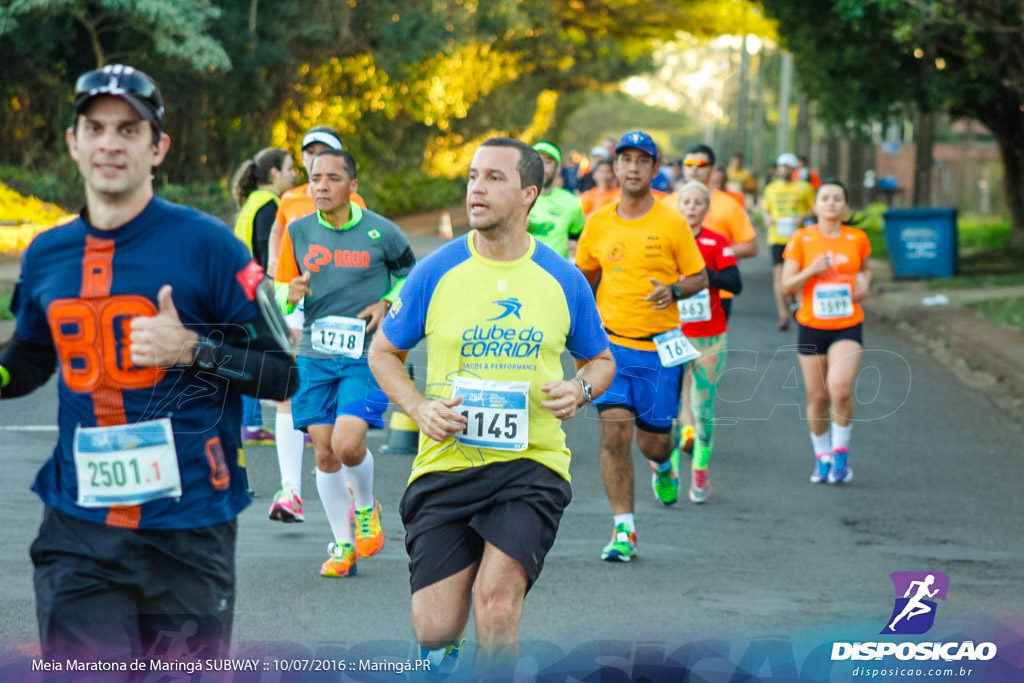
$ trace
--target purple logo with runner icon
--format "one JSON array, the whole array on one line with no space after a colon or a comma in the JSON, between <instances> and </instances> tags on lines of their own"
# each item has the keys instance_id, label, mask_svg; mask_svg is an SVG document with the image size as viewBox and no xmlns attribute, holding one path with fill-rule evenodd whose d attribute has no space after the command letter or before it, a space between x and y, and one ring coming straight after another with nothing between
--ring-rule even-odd
<instances>
[{"instance_id":1,"label":"purple logo with runner icon","mask_svg":"<svg viewBox=\"0 0 1024 683\"><path fill-rule=\"evenodd\" d=\"M937 605L936 600L945 600L949 584L949 578L944 572L936 571L919 572L915 571L900 571L889 574L895 591L895 602L892 614L881 634L893 634L914 635L926 633L933 626Z\"/></svg>"}]
</instances>

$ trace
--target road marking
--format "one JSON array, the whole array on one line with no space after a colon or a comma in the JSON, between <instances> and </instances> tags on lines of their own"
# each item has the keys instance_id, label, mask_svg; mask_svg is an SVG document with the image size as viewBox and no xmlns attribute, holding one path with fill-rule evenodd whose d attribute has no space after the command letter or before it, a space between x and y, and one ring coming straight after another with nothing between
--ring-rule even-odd
<instances>
[{"instance_id":1,"label":"road marking","mask_svg":"<svg viewBox=\"0 0 1024 683\"><path fill-rule=\"evenodd\" d=\"M58 425L11 425L9 426L0 426L0 431L13 432L55 432L59 430Z\"/></svg>"}]
</instances>

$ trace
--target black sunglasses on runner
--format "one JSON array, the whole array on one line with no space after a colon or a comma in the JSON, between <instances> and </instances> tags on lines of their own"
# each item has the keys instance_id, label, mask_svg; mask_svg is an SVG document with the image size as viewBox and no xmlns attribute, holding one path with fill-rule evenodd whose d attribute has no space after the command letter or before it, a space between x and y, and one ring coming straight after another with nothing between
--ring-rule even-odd
<instances>
[{"instance_id":1,"label":"black sunglasses on runner","mask_svg":"<svg viewBox=\"0 0 1024 683\"><path fill-rule=\"evenodd\" d=\"M86 103L94 97L101 95L109 95L123 98L129 101L140 115L158 124L161 123L164 112L162 97L155 82L144 73L130 66L116 64L106 66L101 69L88 72L79 77L76 83L74 104L76 113L80 113Z\"/></svg>"}]
</instances>

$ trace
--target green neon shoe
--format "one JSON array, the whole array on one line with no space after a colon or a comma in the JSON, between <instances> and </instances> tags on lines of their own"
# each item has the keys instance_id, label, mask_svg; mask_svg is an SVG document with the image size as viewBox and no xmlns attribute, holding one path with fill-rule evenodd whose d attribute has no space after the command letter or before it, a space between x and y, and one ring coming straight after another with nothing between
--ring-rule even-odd
<instances>
[{"instance_id":1,"label":"green neon shoe","mask_svg":"<svg viewBox=\"0 0 1024 683\"><path fill-rule=\"evenodd\" d=\"M657 465L653 462L649 461L652 471L652 488L656 499L665 505L671 505L678 501L679 487L679 482L676 468L670 465L669 469L663 472L659 470Z\"/></svg>"},{"instance_id":2,"label":"green neon shoe","mask_svg":"<svg viewBox=\"0 0 1024 683\"><path fill-rule=\"evenodd\" d=\"M601 555L602 560L609 561L630 562L636 555L636 535L635 531L630 531L626 524L623 523L616 526L610 543L603 548Z\"/></svg>"}]
</instances>

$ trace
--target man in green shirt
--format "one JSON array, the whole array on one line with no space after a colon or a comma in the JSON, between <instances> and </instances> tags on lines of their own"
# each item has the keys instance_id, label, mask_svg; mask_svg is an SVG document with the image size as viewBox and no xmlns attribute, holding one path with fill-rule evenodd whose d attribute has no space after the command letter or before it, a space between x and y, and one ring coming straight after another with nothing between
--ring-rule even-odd
<instances>
[{"instance_id":1,"label":"man in green shirt","mask_svg":"<svg viewBox=\"0 0 1024 683\"><path fill-rule=\"evenodd\" d=\"M544 165L544 178L541 192L529 214L528 232L538 240L551 248L564 258L574 259L577 240L584 227L585 221L578 196L554 185L561 161L561 153L558 147L549 142L539 142L532 146L539 154Z\"/></svg>"}]
</instances>

